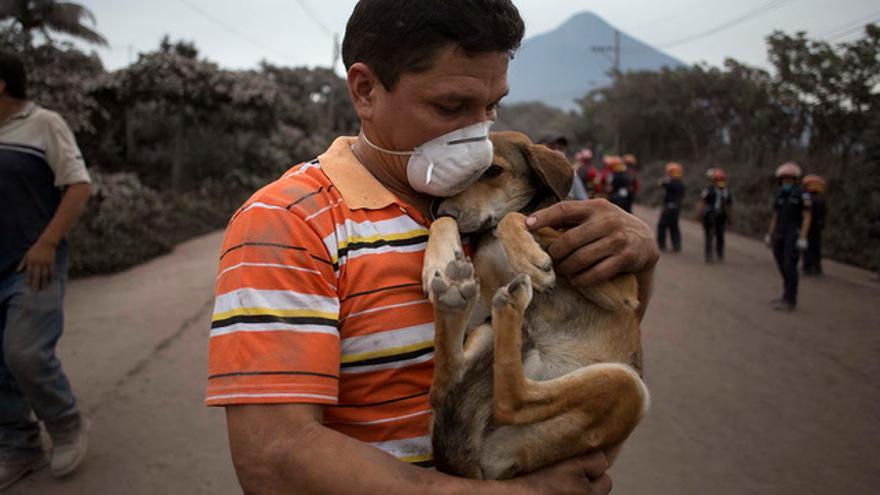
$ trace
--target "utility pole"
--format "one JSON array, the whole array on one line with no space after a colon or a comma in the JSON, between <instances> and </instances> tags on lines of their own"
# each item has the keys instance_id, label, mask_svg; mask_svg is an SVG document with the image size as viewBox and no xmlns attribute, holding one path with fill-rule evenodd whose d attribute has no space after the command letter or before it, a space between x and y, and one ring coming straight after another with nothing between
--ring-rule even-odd
<instances>
[{"instance_id":1,"label":"utility pole","mask_svg":"<svg viewBox=\"0 0 880 495\"><path fill-rule=\"evenodd\" d=\"M615 29L614 46L614 66L615 76L620 73L620 31Z\"/></svg>"},{"instance_id":2,"label":"utility pole","mask_svg":"<svg viewBox=\"0 0 880 495\"><path fill-rule=\"evenodd\" d=\"M614 78L620 71L621 56L620 45L620 31L615 29L614 34L614 41L613 45L595 45L591 46L591 50L595 53L600 53L606 56L612 63L612 69ZM613 57L609 57L609 53L613 53Z\"/></svg>"},{"instance_id":3,"label":"utility pole","mask_svg":"<svg viewBox=\"0 0 880 495\"><path fill-rule=\"evenodd\" d=\"M620 30L614 29L614 41L613 45L595 45L591 46L591 50L595 53L600 53L606 56L612 63L612 72L611 74L613 82L617 82L621 74L621 67ZM615 117L615 129L614 148L616 152L620 153L620 123ZM608 53L613 53L613 58L609 57Z\"/></svg>"}]
</instances>

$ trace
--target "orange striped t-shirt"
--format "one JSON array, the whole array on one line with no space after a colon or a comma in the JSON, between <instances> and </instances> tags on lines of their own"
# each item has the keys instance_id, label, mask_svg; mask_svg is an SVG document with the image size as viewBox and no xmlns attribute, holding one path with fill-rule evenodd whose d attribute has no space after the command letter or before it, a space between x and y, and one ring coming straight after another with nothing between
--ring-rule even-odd
<instances>
[{"instance_id":1,"label":"orange striped t-shirt","mask_svg":"<svg viewBox=\"0 0 880 495\"><path fill-rule=\"evenodd\" d=\"M216 296L209 347L209 372L206 403L211 406L280 403L310 403L324 405L324 425L371 444L407 462L429 465L431 460L429 389L433 370L433 308L421 290L421 271L428 232L427 222L416 210L402 202L366 170L350 151L353 138L338 138L318 160L298 165L253 195L231 218L223 244L216 285Z\"/></svg>"}]
</instances>

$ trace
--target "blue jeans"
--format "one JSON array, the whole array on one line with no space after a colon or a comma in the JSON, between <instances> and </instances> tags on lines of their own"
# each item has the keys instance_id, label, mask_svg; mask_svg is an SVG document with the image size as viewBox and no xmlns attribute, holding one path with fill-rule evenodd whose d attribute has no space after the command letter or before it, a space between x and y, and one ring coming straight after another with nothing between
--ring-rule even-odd
<instances>
[{"instance_id":1,"label":"blue jeans","mask_svg":"<svg viewBox=\"0 0 880 495\"><path fill-rule=\"evenodd\" d=\"M25 273L14 273L0 281L0 370L0 455L41 448L39 424L33 419L32 411L43 422L51 436L56 439L76 432L80 429L81 420L70 385L55 354L55 348L63 329L63 297L67 274L67 254L66 245L58 250L55 277L45 289L35 292L27 286Z\"/></svg>"}]
</instances>

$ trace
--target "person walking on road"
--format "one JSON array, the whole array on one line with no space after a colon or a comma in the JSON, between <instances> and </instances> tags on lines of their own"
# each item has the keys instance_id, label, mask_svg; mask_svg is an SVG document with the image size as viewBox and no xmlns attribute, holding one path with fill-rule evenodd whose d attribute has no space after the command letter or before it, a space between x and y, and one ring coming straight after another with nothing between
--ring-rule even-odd
<instances>
[{"instance_id":1,"label":"person walking on road","mask_svg":"<svg viewBox=\"0 0 880 495\"><path fill-rule=\"evenodd\" d=\"M79 410L68 380L54 352L63 328L63 301L68 265L68 249L65 236L83 212L90 195L90 178L72 132L60 116L27 100L25 69L18 56L0 52L0 212L0 368L0 489L8 487L30 472L40 469L50 461L53 476L62 476L72 473L83 460L86 450L86 422ZM47 459L42 447L39 424L32 419L32 412L44 425L52 441L51 457Z\"/></svg>"},{"instance_id":2,"label":"person walking on road","mask_svg":"<svg viewBox=\"0 0 880 495\"><path fill-rule=\"evenodd\" d=\"M657 240L659 247L662 251L666 251L666 244L667 230L671 238L673 252L681 252L681 235L679 227L679 219L682 203L685 193L685 187L682 181L683 173L683 168L681 164L674 162L670 162L665 166L666 177L658 181L659 185L664 188L664 198L658 226Z\"/></svg>"},{"instance_id":3,"label":"person walking on road","mask_svg":"<svg viewBox=\"0 0 880 495\"><path fill-rule=\"evenodd\" d=\"M779 271L783 278L784 292L781 298L773 300L774 309L785 311L792 311L796 309L798 292L798 260L800 253L808 248L808 238L811 221L812 197L798 185L802 173L800 167L795 162L787 162L776 169L775 176L779 186L773 205L774 212L764 241L771 247Z\"/></svg>"},{"instance_id":4,"label":"person walking on road","mask_svg":"<svg viewBox=\"0 0 880 495\"><path fill-rule=\"evenodd\" d=\"M725 233L727 224L733 222L733 202L732 195L727 185L727 175L721 168L711 168L705 173L709 185L702 191L697 210L697 220L701 222L704 228L705 250L705 263L723 262L725 254Z\"/></svg>"},{"instance_id":5,"label":"person walking on road","mask_svg":"<svg viewBox=\"0 0 880 495\"><path fill-rule=\"evenodd\" d=\"M638 168L638 161L635 155L628 152L627 154L623 155L622 159L626 166L626 172L630 180L629 190L630 194L630 203L631 205L635 204L636 199L640 191L640 182Z\"/></svg>"},{"instance_id":6,"label":"person walking on road","mask_svg":"<svg viewBox=\"0 0 880 495\"><path fill-rule=\"evenodd\" d=\"M597 197L597 186L600 182L598 169L593 165L593 154L591 150L587 149L583 149L576 154L575 158L580 164L577 174L586 189L586 194L588 199L592 199Z\"/></svg>"},{"instance_id":7,"label":"person walking on road","mask_svg":"<svg viewBox=\"0 0 880 495\"><path fill-rule=\"evenodd\" d=\"M804 252L803 263L803 274L808 275L822 275L822 233L824 229L827 210L825 196L826 180L819 175L809 174L803 178L802 185L805 191L809 194L811 203L811 222L807 238L808 244L807 248Z\"/></svg>"},{"instance_id":8,"label":"person walking on road","mask_svg":"<svg viewBox=\"0 0 880 495\"><path fill-rule=\"evenodd\" d=\"M611 156L609 160L611 174L608 178L606 189L610 202L616 205L628 213L632 213L632 180L630 176L627 172L627 165L620 156Z\"/></svg>"}]
</instances>

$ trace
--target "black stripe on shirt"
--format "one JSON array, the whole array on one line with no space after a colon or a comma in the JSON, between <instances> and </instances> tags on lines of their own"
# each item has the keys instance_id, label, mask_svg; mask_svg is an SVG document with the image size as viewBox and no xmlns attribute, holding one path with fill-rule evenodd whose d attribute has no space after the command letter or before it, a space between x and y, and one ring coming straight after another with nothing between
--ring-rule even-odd
<instances>
[{"instance_id":1,"label":"black stripe on shirt","mask_svg":"<svg viewBox=\"0 0 880 495\"><path fill-rule=\"evenodd\" d=\"M238 376L254 376L277 375L305 375L339 380L338 376L328 374L303 371L249 371L247 372L234 372L217 374L208 376L208 380L231 377Z\"/></svg>"},{"instance_id":2,"label":"black stripe on shirt","mask_svg":"<svg viewBox=\"0 0 880 495\"><path fill-rule=\"evenodd\" d=\"M434 347L431 346L424 349L420 349L399 354L376 357L347 363L343 363L339 366L343 369L354 367L384 364L414 359L434 352Z\"/></svg>"},{"instance_id":3,"label":"black stripe on shirt","mask_svg":"<svg viewBox=\"0 0 880 495\"><path fill-rule=\"evenodd\" d=\"M325 189L322 185L315 191L309 193L303 196L286 206L286 209L290 210L293 207L305 200L320 193Z\"/></svg>"},{"instance_id":4,"label":"black stripe on shirt","mask_svg":"<svg viewBox=\"0 0 880 495\"><path fill-rule=\"evenodd\" d=\"M237 323L281 323L305 325L324 325L336 328L339 320L317 317L312 317L294 316L288 317L266 314L259 314L257 315L238 315L219 320L213 321L211 325L212 329L220 328Z\"/></svg>"},{"instance_id":5,"label":"black stripe on shirt","mask_svg":"<svg viewBox=\"0 0 880 495\"><path fill-rule=\"evenodd\" d=\"M315 260L330 266L334 268L335 264L330 261L310 253L306 248L299 246L288 245L276 243L256 242L245 242L229 248L221 254L220 258L221 260L229 253L238 249L245 247L257 246L258 247L272 247L291 250L301 251L306 253Z\"/></svg>"},{"instance_id":6,"label":"black stripe on shirt","mask_svg":"<svg viewBox=\"0 0 880 495\"><path fill-rule=\"evenodd\" d=\"M403 397L370 403L346 404L340 404L327 406L327 407L350 408L357 408L381 406L396 403L403 402L414 398L426 396L430 393L427 391Z\"/></svg>"},{"instance_id":7,"label":"black stripe on shirt","mask_svg":"<svg viewBox=\"0 0 880 495\"><path fill-rule=\"evenodd\" d=\"M339 259L347 256L349 252L365 249L374 249L387 246L399 247L416 245L427 241L429 235L425 234L410 238L389 240L385 239L381 239L371 242L355 242L339 250L337 257Z\"/></svg>"},{"instance_id":8,"label":"black stripe on shirt","mask_svg":"<svg viewBox=\"0 0 880 495\"><path fill-rule=\"evenodd\" d=\"M421 287L422 283L410 283L408 284L403 284L379 288L372 290L352 294L340 300L340 302L347 301L354 298L366 295L373 294L380 292L393 290L398 289L414 287Z\"/></svg>"}]
</instances>

